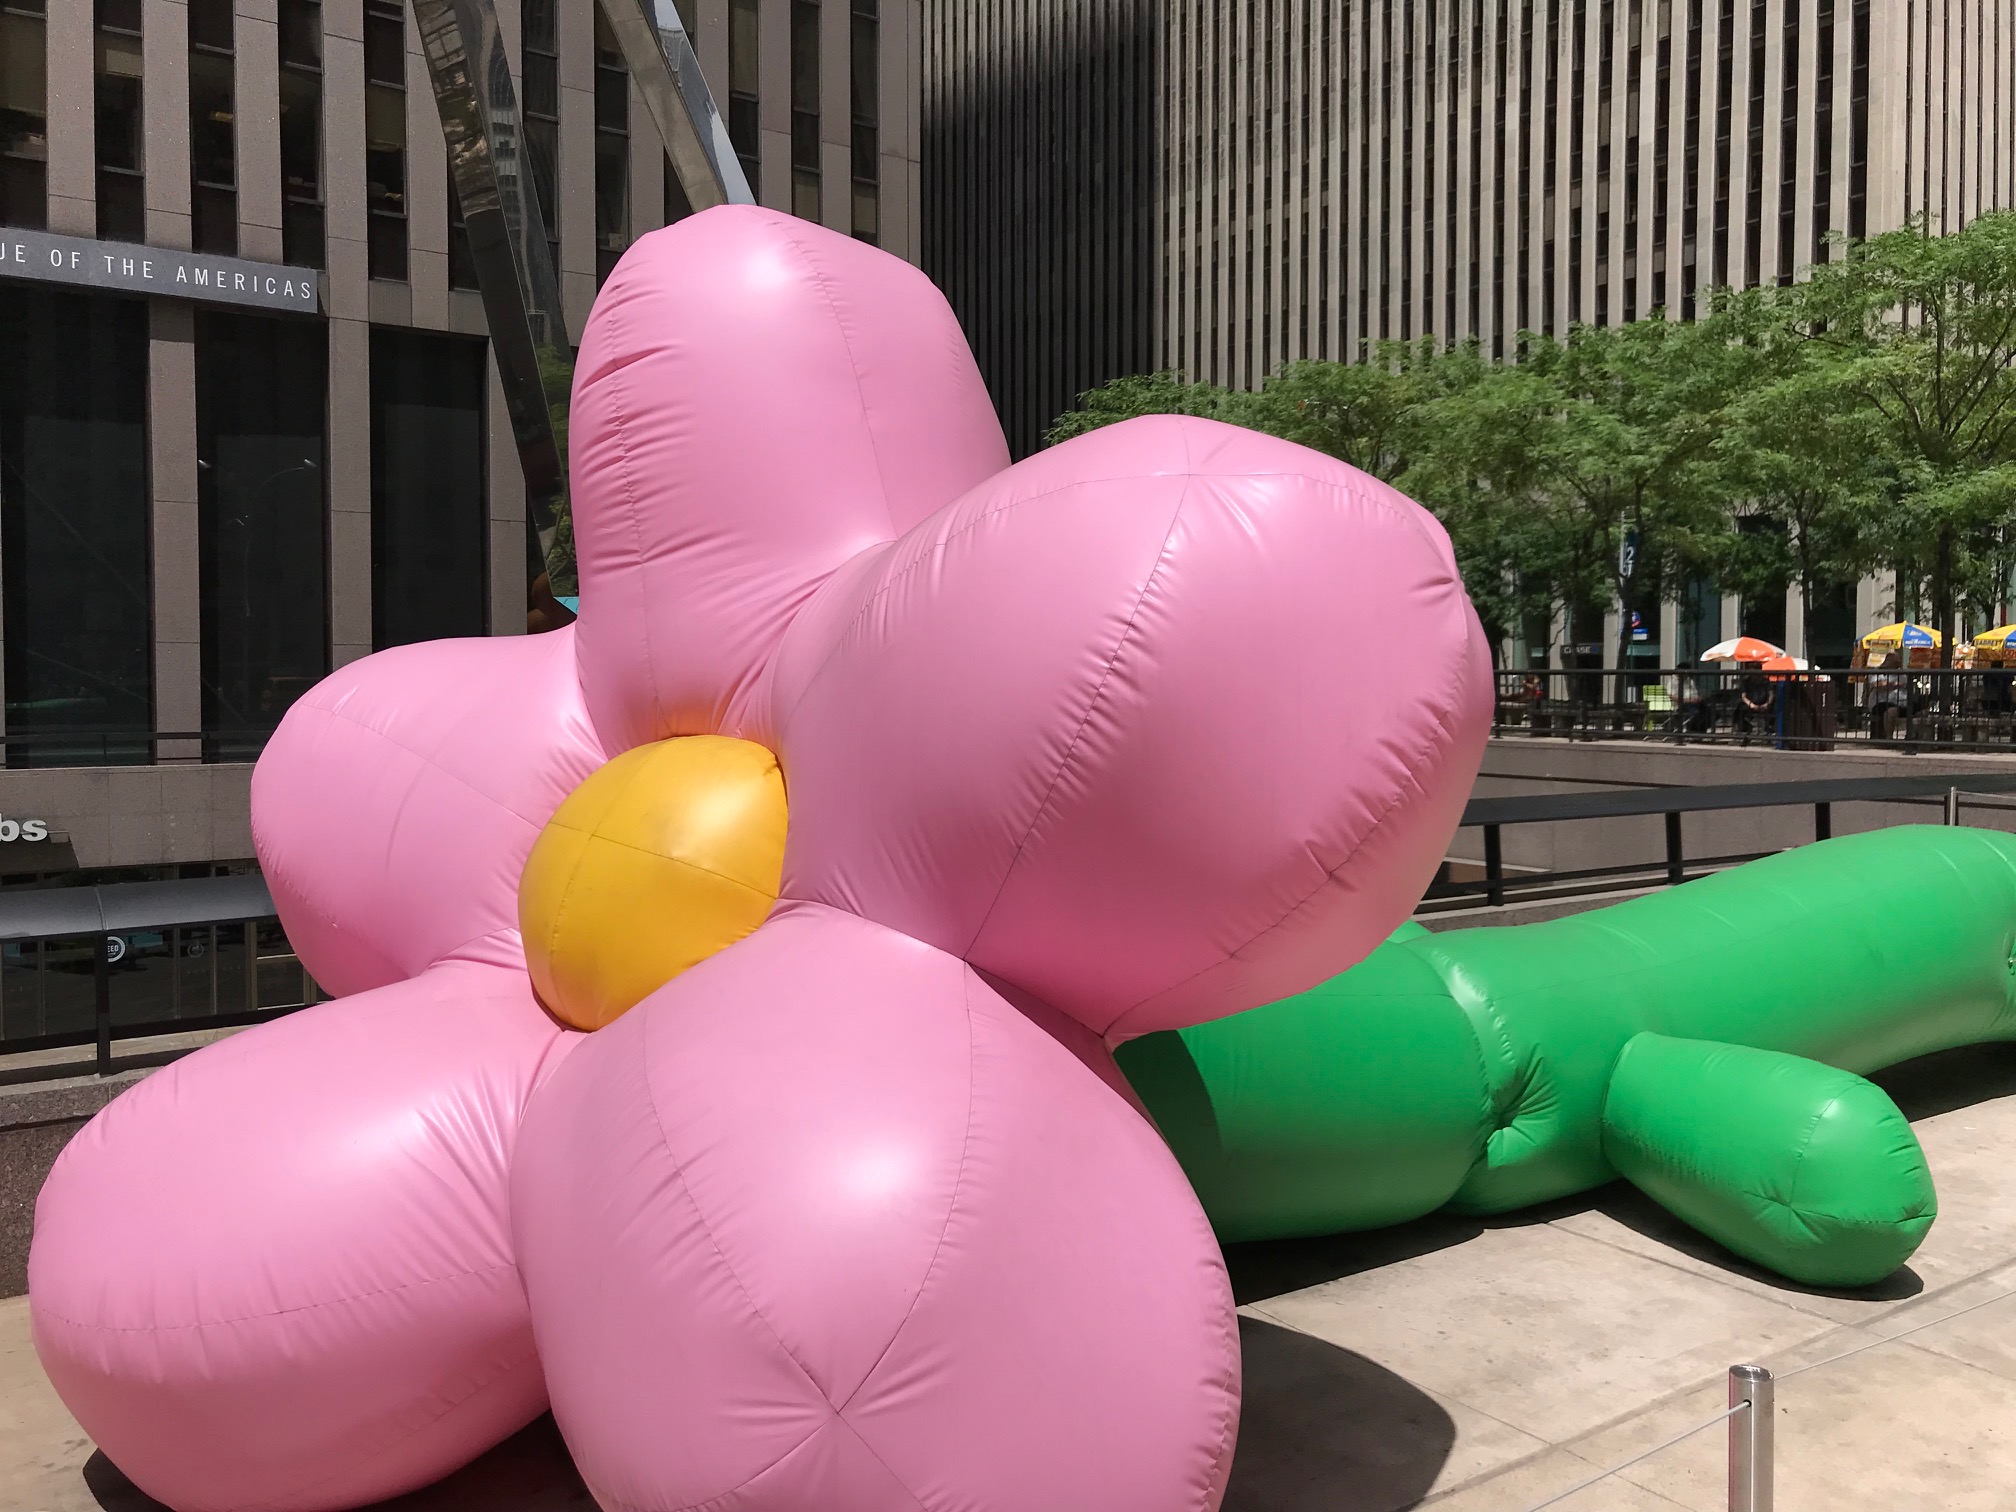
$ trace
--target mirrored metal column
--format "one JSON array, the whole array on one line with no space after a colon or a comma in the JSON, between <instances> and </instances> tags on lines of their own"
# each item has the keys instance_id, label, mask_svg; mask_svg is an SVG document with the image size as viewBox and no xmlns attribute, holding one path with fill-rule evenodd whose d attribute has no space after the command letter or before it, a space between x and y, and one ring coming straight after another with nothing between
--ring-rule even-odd
<instances>
[{"instance_id":1,"label":"mirrored metal column","mask_svg":"<svg viewBox=\"0 0 2016 1512\"><path fill-rule=\"evenodd\" d=\"M529 168L522 151L518 101L497 16L490 0L413 0L413 8L442 123L504 397L526 483L530 578L546 570L557 543L571 565L571 539L561 539L566 517L564 435L574 355L562 315L557 282Z\"/></svg>"},{"instance_id":2,"label":"mirrored metal column","mask_svg":"<svg viewBox=\"0 0 2016 1512\"><path fill-rule=\"evenodd\" d=\"M682 190L695 211L723 203L751 204L755 201L722 119L703 77L697 56L672 0L598 0L630 72L664 142Z\"/></svg>"},{"instance_id":3,"label":"mirrored metal column","mask_svg":"<svg viewBox=\"0 0 2016 1512\"><path fill-rule=\"evenodd\" d=\"M564 443L574 359L530 167L523 150L518 100L493 0L411 0L441 119L507 408L526 483L528 514L528 579L550 570L552 591L564 594L572 589L573 556ZM690 203L697 209L727 202L750 203L753 197L699 69L698 60L671 0L600 0Z\"/></svg>"}]
</instances>

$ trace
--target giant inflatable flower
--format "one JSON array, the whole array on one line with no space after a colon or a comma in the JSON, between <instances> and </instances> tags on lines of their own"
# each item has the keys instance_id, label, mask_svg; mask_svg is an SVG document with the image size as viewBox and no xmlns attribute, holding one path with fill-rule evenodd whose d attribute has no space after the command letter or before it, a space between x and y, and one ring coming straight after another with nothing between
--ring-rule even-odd
<instances>
[{"instance_id":1,"label":"giant inflatable flower","mask_svg":"<svg viewBox=\"0 0 2016 1512\"><path fill-rule=\"evenodd\" d=\"M1481 753L1488 698L1483 643L1439 528L1394 492L1312 452L1202 420L1143 419L1011 466L957 323L925 279L892 257L778 214L730 207L643 239L598 298L576 369L572 469L584 613L568 632L393 649L334 674L289 713L254 776L257 846L291 940L335 1000L201 1051L126 1092L71 1143L40 1198L30 1278L36 1345L59 1392L107 1454L145 1490L183 1512L350 1507L428 1482L552 1407L595 1497L610 1510L1208 1512L1221 1495L1235 1437L1239 1368L1232 1302L1212 1235L1177 1166L1114 1072L1107 1044L1251 1007L1335 974L1395 925L1439 861Z\"/></svg>"}]
</instances>

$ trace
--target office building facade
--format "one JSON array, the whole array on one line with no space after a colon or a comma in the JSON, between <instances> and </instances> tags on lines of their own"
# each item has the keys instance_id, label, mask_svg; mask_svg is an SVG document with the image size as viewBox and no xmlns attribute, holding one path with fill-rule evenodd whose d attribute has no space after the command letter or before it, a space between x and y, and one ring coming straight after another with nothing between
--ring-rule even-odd
<instances>
[{"instance_id":1,"label":"office building facade","mask_svg":"<svg viewBox=\"0 0 2016 1512\"><path fill-rule=\"evenodd\" d=\"M23 841L0 822L0 879L52 881L111 869L136 878L249 860L249 763L292 700L333 668L382 647L447 635L523 633L527 627L525 496L417 24L404 0L0 0L0 750L0 816L41 821L48 838ZM919 0L681 0L680 8L758 200L912 256L916 254ZM599 284L632 239L685 212L651 119L592 0L495 0L521 114L517 123L555 257L568 329L578 338Z\"/></svg>"},{"instance_id":2,"label":"office building facade","mask_svg":"<svg viewBox=\"0 0 2016 1512\"><path fill-rule=\"evenodd\" d=\"M1847 238L1880 233L1920 216L1937 232L2016 201L2016 0L1167 0L1151 7L1133 0L930 0L925 84L926 266L945 282L1022 449L1081 391L1114 376L1160 369L1245 388L1298 358L1356 360L1379 340L1473 341L1504 359L1521 332L1692 314L1706 289L1790 280ZM1798 599L1744 604L1701 583L1647 627L1643 654L1671 661L1742 627L1830 657L1890 612L1893 585L1878 579L1829 591L1805 648ZM1618 629L1594 609L1553 629L1551 655L1614 656ZM1122 60L1076 79L1056 61L1073 35L1103 37ZM1087 123L1126 118L1145 104L1147 148L1118 145ZM1060 312L1039 290L1057 267L1087 290ZM1114 179L1138 176L1154 203L1101 204ZM1039 218L1070 229L1057 256ZM1154 308L1144 323L1128 301L1145 291ZM1536 637L1507 656L1549 655Z\"/></svg>"},{"instance_id":3,"label":"office building facade","mask_svg":"<svg viewBox=\"0 0 2016 1512\"><path fill-rule=\"evenodd\" d=\"M1829 237L1873 235L1922 214L1934 230L1952 228L2016 195L2016 5L1987 0L1188 0L1168 7L1163 36L1164 252L1159 275L1164 361L1200 378L1245 385L1300 356L1350 358L1378 339L1476 339L1502 357L1523 328L1563 334L1571 324L1628 322L1659 309L1686 316L1707 287L1787 281L1832 253Z\"/></svg>"},{"instance_id":4,"label":"office building facade","mask_svg":"<svg viewBox=\"0 0 2016 1512\"><path fill-rule=\"evenodd\" d=\"M1154 367L1160 339L1154 272L1161 243L1161 163L1156 108L1163 0L927 0L923 79L924 171L922 263L958 311L1016 456L1036 449L1044 427L1082 392L1113 377Z\"/></svg>"},{"instance_id":5,"label":"office building facade","mask_svg":"<svg viewBox=\"0 0 2016 1512\"><path fill-rule=\"evenodd\" d=\"M1706 289L1788 282L1853 239L1922 219L1936 233L2016 200L2016 6L2001 0L1180 0L1165 11L1159 118L1164 143L1157 366L1243 387L1300 358L1358 359L1378 340L1474 341L1503 360L1526 329L1563 336L1574 323L1619 324L1652 314L1690 319ZM1894 583L1876 579L1831 587L1806 617L1793 588L1748 603L1697 582L1642 630L1647 661L1683 661L1740 628L1830 661L1844 660L1854 636L1893 615ZM1506 649L1508 660L1615 660L1618 625L1594 607Z\"/></svg>"}]
</instances>

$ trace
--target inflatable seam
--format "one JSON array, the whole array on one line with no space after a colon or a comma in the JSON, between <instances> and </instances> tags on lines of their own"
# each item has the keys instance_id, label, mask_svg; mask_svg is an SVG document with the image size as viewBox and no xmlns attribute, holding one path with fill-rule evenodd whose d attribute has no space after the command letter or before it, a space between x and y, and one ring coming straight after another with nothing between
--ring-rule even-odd
<instances>
[{"instance_id":1,"label":"inflatable seam","mask_svg":"<svg viewBox=\"0 0 2016 1512\"><path fill-rule=\"evenodd\" d=\"M320 714L329 719L336 720L368 734L405 753L424 768L438 773L536 831L543 824L517 812L503 801L431 757L373 725L330 707L317 705L309 707L308 712Z\"/></svg>"},{"instance_id":2,"label":"inflatable seam","mask_svg":"<svg viewBox=\"0 0 2016 1512\"><path fill-rule=\"evenodd\" d=\"M837 633L818 667L804 681L797 700L776 722L780 735L847 642L875 606L915 574L943 559L953 544L1003 516L1084 487L1139 480L1143 477L1193 476L1187 472L1179 475L1161 474L1121 474L1106 478L1073 480L1029 494L1008 498L950 533L877 587ZM864 551L888 551L897 541L882 541ZM842 563L829 578L846 569L847 563Z\"/></svg>"},{"instance_id":3,"label":"inflatable seam","mask_svg":"<svg viewBox=\"0 0 2016 1512\"><path fill-rule=\"evenodd\" d=\"M838 302L833 296L827 268L818 261L808 246L793 233L790 222L796 218L778 215L771 221L784 242L797 252L809 271L812 281L827 305L846 358L846 364L855 383L863 430L866 434L887 527L892 537L897 533L890 504L888 480L859 362Z\"/></svg>"},{"instance_id":4,"label":"inflatable seam","mask_svg":"<svg viewBox=\"0 0 2016 1512\"><path fill-rule=\"evenodd\" d=\"M747 1303L753 1316L761 1323L785 1358L791 1361L822 1401L831 1407L831 1402L812 1373L787 1346L722 1248L707 1215L692 1192L682 1163L676 1155L665 1129L656 1091L649 1073L649 1043L654 1017L644 1018L644 1042L640 1063L645 1089L662 1148L682 1193L723 1270Z\"/></svg>"},{"instance_id":5,"label":"inflatable seam","mask_svg":"<svg viewBox=\"0 0 2016 1512\"><path fill-rule=\"evenodd\" d=\"M509 1272L515 1275L518 1268L513 1260L494 1265L417 1280L375 1290L309 1302L294 1306L229 1318L205 1320L195 1322L127 1327L82 1322L64 1316L31 1297L31 1310L51 1321L78 1331L111 1334L156 1334L227 1327L335 1307L416 1290L420 1288Z\"/></svg>"},{"instance_id":6,"label":"inflatable seam","mask_svg":"<svg viewBox=\"0 0 2016 1512\"><path fill-rule=\"evenodd\" d=\"M1410 754L1402 780L1396 784L1391 797L1354 846L1305 893L1284 910L1279 917L1212 962L1185 977L1139 999L1110 1020L1100 1033L1108 1039L1122 1032L1120 1026L1144 1005L1177 991L1231 961L1280 928L1327 887L1375 840L1381 828L1410 796L1422 798L1427 792L1416 771L1433 747L1426 743ZM1434 735L1446 735L1451 731L1456 702L1454 695L1462 668L1460 663L1451 670L1445 701L1434 709Z\"/></svg>"},{"instance_id":7,"label":"inflatable seam","mask_svg":"<svg viewBox=\"0 0 2016 1512\"><path fill-rule=\"evenodd\" d=\"M1026 851L1029 842L1047 814L1065 774L1080 750L1086 730L1103 702L1115 667L1134 637L1144 607L1170 557L1171 542L1181 525L1194 483L1193 475L1188 475L1152 565L1118 638L1109 654L1069 742L1043 792L1043 796L1007 864L1001 880L961 954L969 956L978 943Z\"/></svg>"},{"instance_id":8,"label":"inflatable seam","mask_svg":"<svg viewBox=\"0 0 2016 1512\"><path fill-rule=\"evenodd\" d=\"M633 562L641 569L645 559L638 491L635 485L628 431L630 415L628 378L622 376L635 364L627 362L609 371L611 412L610 432L614 439L617 455L615 467L623 498L624 513L631 527ZM646 681L651 701L654 728L659 725L662 712L656 708L659 687L648 617L642 624L640 638ZM612 327L622 322L624 311L621 301L613 303L609 317ZM605 747L609 744L590 713L590 723L595 729L598 742ZM580 683L580 642L576 636L576 680Z\"/></svg>"},{"instance_id":9,"label":"inflatable seam","mask_svg":"<svg viewBox=\"0 0 2016 1512\"><path fill-rule=\"evenodd\" d=\"M886 1344L842 1403L829 1403L844 1422L845 1410L866 1386L893 1350L924 1296L942 1254L956 1210L969 1162L977 1094L977 1066L971 986L974 979L974 970L961 961L962 1004L968 1035L968 1104L960 1158L948 1200L946 1217L916 1292ZM859 1432L849 1422L848 1427L860 1438Z\"/></svg>"},{"instance_id":10,"label":"inflatable seam","mask_svg":"<svg viewBox=\"0 0 2016 1512\"><path fill-rule=\"evenodd\" d=\"M304 1494L380 1459L416 1436L439 1424L497 1384L510 1378L528 1363L537 1363L536 1344L507 1362L444 1405L440 1411L408 1429L395 1435L357 1460L260 1503L240 1505L231 1512L271 1512L294 1503Z\"/></svg>"}]
</instances>

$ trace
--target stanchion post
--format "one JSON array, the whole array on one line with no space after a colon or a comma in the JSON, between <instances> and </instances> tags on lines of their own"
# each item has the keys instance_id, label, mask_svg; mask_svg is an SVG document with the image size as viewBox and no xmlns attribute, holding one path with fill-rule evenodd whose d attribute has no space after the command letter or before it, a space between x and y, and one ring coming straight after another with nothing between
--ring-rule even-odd
<instances>
[{"instance_id":1,"label":"stanchion post","mask_svg":"<svg viewBox=\"0 0 2016 1512\"><path fill-rule=\"evenodd\" d=\"M1732 1412L1728 1419L1728 1512L1773 1512L1773 1429L1775 1385L1770 1371L1754 1364L1730 1367L1728 1382L1728 1399Z\"/></svg>"},{"instance_id":2,"label":"stanchion post","mask_svg":"<svg viewBox=\"0 0 2016 1512\"><path fill-rule=\"evenodd\" d=\"M1949 827L1959 825L1959 793L1957 788L1949 788L1944 801L1944 824Z\"/></svg>"}]
</instances>

